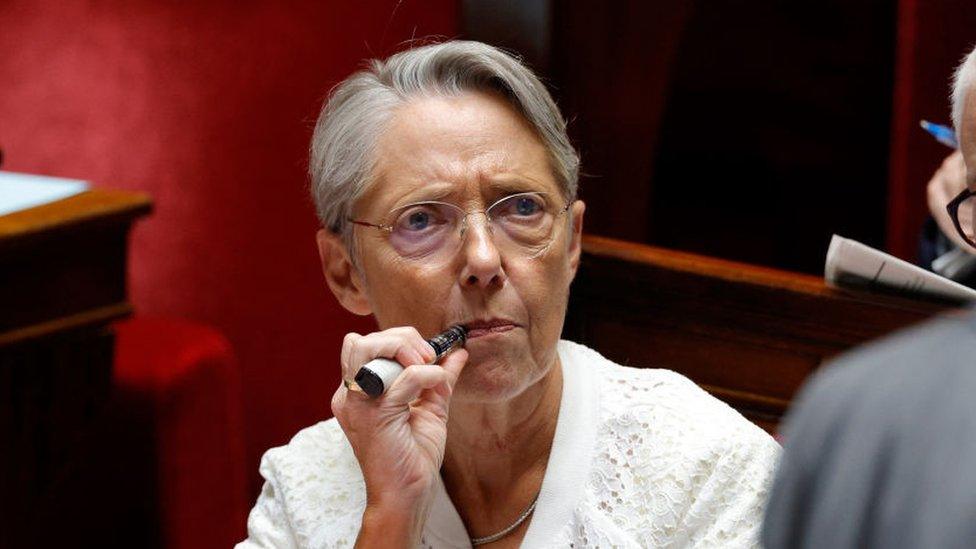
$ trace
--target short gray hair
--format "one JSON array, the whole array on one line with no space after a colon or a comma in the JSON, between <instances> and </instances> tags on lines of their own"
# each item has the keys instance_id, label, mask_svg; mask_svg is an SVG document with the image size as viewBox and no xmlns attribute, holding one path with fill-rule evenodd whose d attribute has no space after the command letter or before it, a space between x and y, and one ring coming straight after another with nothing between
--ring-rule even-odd
<instances>
[{"instance_id":1,"label":"short gray hair","mask_svg":"<svg viewBox=\"0 0 976 549\"><path fill-rule=\"evenodd\" d=\"M318 118L310 148L309 174L311 181L311 192L322 226L336 232L342 232L353 205L364 193L373 178L375 144L395 108L412 98L441 95L457 95L466 91L498 92L534 129L547 150L553 173L567 200L576 198L579 158L566 133L566 124L550 94L536 76L517 58L489 45L472 41L449 41L414 48L396 54L385 60L371 60L365 69L353 74L333 89Z\"/></svg>"},{"instance_id":2,"label":"short gray hair","mask_svg":"<svg viewBox=\"0 0 976 549\"><path fill-rule=\"evenodd\" d=\"M952 121L958 138L961 131L962 117L968 94L971 92L973 84L976 80L976 48L966 55L955 71L952 80L951 109Z\"/></svg>"}]
</instances>

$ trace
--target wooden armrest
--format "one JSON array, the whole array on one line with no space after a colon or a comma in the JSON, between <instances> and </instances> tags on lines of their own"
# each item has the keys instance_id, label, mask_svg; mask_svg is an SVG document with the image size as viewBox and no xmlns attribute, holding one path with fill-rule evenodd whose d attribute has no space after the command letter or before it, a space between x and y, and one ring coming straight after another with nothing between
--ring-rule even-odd
<instances>
[{"instance_id":1,"label":"wooden armrest","mask_svg":"<svg viewBox=\"0 0 976 549\"><path fill-rule=\"evenodd\" d=\"M773 430L802 381L826 359L857 345L950 309L946 304L829 288L822 278L595 236L584 236L581 265L571 293L565 336L595 348L612 360L633 366L669 368L684 374L767 429Z\"/></svg>"}]
</instances>

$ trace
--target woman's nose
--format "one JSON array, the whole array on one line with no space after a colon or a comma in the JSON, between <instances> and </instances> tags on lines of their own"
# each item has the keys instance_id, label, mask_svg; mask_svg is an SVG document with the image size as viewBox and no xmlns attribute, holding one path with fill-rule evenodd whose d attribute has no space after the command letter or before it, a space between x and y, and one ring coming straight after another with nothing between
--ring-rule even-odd
<instances>
[{"instance_id":1,"label":"woman's nose","mask_svg":"<svg viewBox=\"0 0 976 549\"><path fill-rule=\"evenodd\" d=\"M493 285L500 287L506 278L501 263L501 256L492 236L491 224L485 215L472 215L467 221L465 230L462 235L462 247L461 252L463 264L460 274L462 287L470 287L487 288Z\"/></svg>"}]
</instances>

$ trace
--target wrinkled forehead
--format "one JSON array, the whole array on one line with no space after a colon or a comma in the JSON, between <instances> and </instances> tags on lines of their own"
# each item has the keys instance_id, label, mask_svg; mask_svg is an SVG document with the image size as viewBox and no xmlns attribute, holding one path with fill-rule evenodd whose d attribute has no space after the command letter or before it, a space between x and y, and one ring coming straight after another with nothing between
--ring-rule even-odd
<instances>
[{"instance_id":1,"label":"wrinkled forehead","mask_svg":"<svg viewBox=\"0 0 976 549\"><path fill-rule=\"evenodd\" d=\"M535 191L559 193L560 189L553 175L546 149L532 127L502 98L490 94L470 92L455 96L425 97L411 100L395 110L377 142L373 183L359 202L370 210L388 210L409 201L441 199L453 199L458 201L487 200L504 193Z\"/></svg>"}]
</instances>

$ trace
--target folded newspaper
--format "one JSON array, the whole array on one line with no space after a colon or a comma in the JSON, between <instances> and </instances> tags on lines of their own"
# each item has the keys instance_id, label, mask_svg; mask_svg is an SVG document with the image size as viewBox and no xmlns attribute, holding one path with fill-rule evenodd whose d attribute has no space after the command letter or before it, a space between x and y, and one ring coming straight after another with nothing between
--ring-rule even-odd
<instances>
[{"instance_id":1,"label":"folded newspaper","mask_svg":"<svg viewBox=\"0 0 976 549\"><path fill-rule=\"evenodd\" d=\"M832 238L828 249L825 266L825 278L828 284L835 287L851 287L912 296L927 296L958 301L976 301L976 290L972 289L932 272L856 241L841 237L835 234Z\"/></svg>"}]
</instances>

